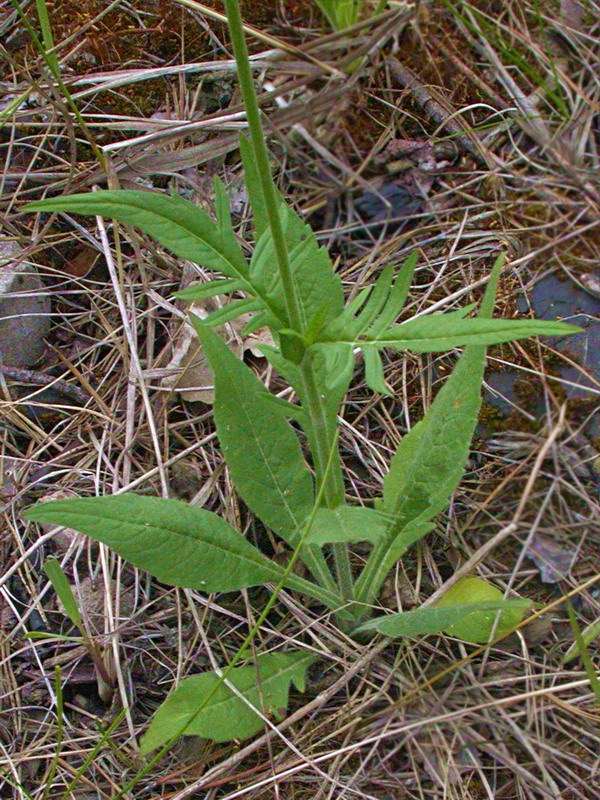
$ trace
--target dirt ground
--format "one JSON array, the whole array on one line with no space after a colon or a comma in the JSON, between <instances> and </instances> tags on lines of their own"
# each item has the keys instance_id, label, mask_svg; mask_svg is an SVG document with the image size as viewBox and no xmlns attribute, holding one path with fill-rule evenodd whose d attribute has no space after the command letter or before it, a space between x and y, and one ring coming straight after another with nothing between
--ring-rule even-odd
<instances>
[{"instance_id":1,"label":"dirt ground","mask_svg":"<svg viewBox=\"0 0 600 800\"><path fill-rule=\"evenodd\" d=\"M221 744L186 736L146 772L137 748L140 734L175 682L235 654L268 594L262 590L212 596L164 587L73 531L54 532L22 521L21 511L43 497L105 494L128 489L151 495L169 494L222 514L279 559L283 547L260 532L232 488L214 431L206 373L182 380L182 310L172 295L203 270L179 260L128 226L70 216L21 212L27 201L106 186L175 192L212 213L212 179L218 174L227 186L235 228L243 235L249 215L236 136L245 127L221 2L57 0L45 4L55 46L44 59L32 37L49 50L33 4L23 4L25 22L6 0L0 3L0 243L10 243L0 261L24 263L41 281L33 293L48 303L40 356L25 366L0 365L0 564L0 779L2 797L35 800L301 798L567 800L600 798L600 704L581 657L563 660L574 641L566 597L583 631L600 619L599 583L600 514L600 5L594 0L446 0L411 4L393 0L350 30L333 34L311 0L244 0L242 6L277 184L329 247L348 297L371 285L385 264L399 266L416 249L420 258L403 319L426 310L448 311L479 300L497 254L506 253L496 315L566 319L584 328L577 338L532 340L489 348L483 409L465 477L433 532L399 563L378 601L383 608L410 610L437 590L458 569L530 598L543 613L523 630L482 651L443 635L391 643L379 638L359 648L317 607L304 607L286 592L259 632L261 650L303 640L319 655L304 693L292 692L288 722L249 741ZM357 369L344 409L340 433L348 501L375 496L400 437L421 418L457 357L387 353L383 360L392 398L371 394ZM59 557L110 672L111 686L101 686L41 567L45 558ZM272 390L286 386L235 329L229 338ZM62 86L50 77L48 58L58 60ZM586 649L598 667L597 638Z\"/></svg>"}]
</instances>

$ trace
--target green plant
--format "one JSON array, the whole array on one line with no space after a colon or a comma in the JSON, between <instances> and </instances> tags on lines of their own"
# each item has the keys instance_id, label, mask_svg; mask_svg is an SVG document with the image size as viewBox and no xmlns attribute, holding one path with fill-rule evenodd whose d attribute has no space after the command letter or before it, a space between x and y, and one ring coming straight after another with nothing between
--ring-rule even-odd
<instances>
[{"instance_id":1,"label":"green plant","mask_svg":"<svg viewBox=\"0 0 600 800\"><path fill-rule=\"evenodd\" d=\"M226 294L233 299L203 320L192 319L215 379L214 417L222 452L240 497L261 521L294 550L286 569L270 560L218 515L177 501L130 495L51 501L26 511L26 519L71 527L105 544L136 566L167 584L211 592L228 592L262 584L276 587L242 647L221 674L205 673L183 680L159 710L142 742L145 754L183 733L197 733L219 741L251 735L262 726L262 715L285 708L290 683L301 689L311 655L301 650L260 654L251 666L237 666L282 586L329 607L344 630L361 638L374 630L390 636L415 636L451 630L463 620L487 621L491 611L511 612L517 622L530 602L520 599L475 601L468 595L460 602L369 619L384 578L405 551L433 528L436 515L444 509L461 478L478 414L486 346L535 334L564 335L577 329L558 322L492 319L492 309L502 258L497 259L477 317L469 317L472 307L445 314L431 314L395 324L408 295L416 258L411 256L395 278L390 267L383 270L373 287L345 305L341 283L312 231L278 194L272 179L236 0L225 0L251 139L240 138L240 149L254 222L254 250L249 263L233 231L224 184L215 180L215 221L184 199L137 191L103 191L30 203L25 209L107 216L140 229L177 255L223 275L178 294L188 300ZM436 352L464 346L465 350L423 419L402 439L384 481L382 497L370 508L346 505L337 437L337 415L353 374L356 350L363 353L366 382L373 391L388 394L380 353L383 348L419 353ZM254 373L231 353L212 328L242 314L251 314L246 331L268 326L276 344L262 349L270 364L294 387L298 406L270 395ZM361 573L355 576L350 558L352 542L369 542L371 552ZM312 469L307 465L292 419L305 433ZM291 570L296 559L302 560L313 579L300 578Z\"/></svg>"},{"instance_id":2,"label":"green plant","mask_svg":"<svg viewBox=\"0 0 600 800\"><path fill-rule=\"evenodd\" d=\"M332 29L336 31L345 29L357 23L363 10L367 4L364 0L314 0L315 3L331 25ZM387 0L379 0L372 12L373 15L380 13L386 5Z\"/></svg>"},{"instance_id":3,"label":"green plant","mask_svg":"<svg viewBox=\"0 0 600 800\"><path fill-rule=\"evenodd\" d=\"M44 562L43 567L62 605L64 612L74 626L79 631L80 637L68 636L62 636L56 637L52 634L37 631L26 634L29 639L51 639L58 638L64 641L80 642L87 652L95 667L99 694L104 699L108 701L113 697L113 682L106 667L102 653L96 641L89 636L68 580L57 559L51 558Z\"/></svg>"}]
</instances>

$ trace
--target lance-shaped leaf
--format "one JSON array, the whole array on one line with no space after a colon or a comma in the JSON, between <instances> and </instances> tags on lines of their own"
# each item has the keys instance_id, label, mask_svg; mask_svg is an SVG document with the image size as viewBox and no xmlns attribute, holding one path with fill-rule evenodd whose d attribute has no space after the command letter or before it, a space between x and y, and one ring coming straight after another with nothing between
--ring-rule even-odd
<instances>
[{"instance_id":1,"label":"lance-shaped leaf","mask_svg":"<svg viewBox=\"0 0 600 800\"><path fill-rule=\"evenodd\" d=\"M43 569L50 580L67 616L74 625L80 627L82 623L81 615L70 584L59 562L56 558L50 558L44 562Z\"/></svg>"},{"instance_id":2,"label":"lance-shaped leaf","mask_svg":"<svg viewBox=\"0 0 600 800\"><path fill-rule=\"evenodd\" d=\"M282 569L264 556L236 530L215 514L179 501L132 494L50 501L30 508L24 515L25 519L72 528L106 545L135 566L153 575L162 582L175 586L211 592L226 592L277 581L281 578Z\"/></svg>"},{"instance_id":3,"label":"lance-shaped leaf","mask_svg":"<svg viewBox=\"0 0 600 800\"><path fill-rule=\"evenodd\" d=\"M392 393L386 384L385 379L382 359L379 350L372 348L366 348L363 352L365 381L367 385L373 392L392 397Z\"/></svg>"},{"instance_id":4,"label":"lance-shaped leaf","mask_svg":"<svg viewBox=\"0 0 600 800\"><path fill-rule=\"evenodd\" d=\"M51 501L29 508L24 515L26 519L74 529L108 546L139 569L146 571L164 583L184 588L192 588L207 592L226 592L267 583L279 583L316 599L332 608L338 608L342 601L335 591L324 589L292 573L286 576L284 568L266 557L237 531L215 514L178 501L131 494Z\"/></svg>"},{"instance_id":5,"label":"lance-shaped leaf","mask_svg":"<svg viewBox=\"0 0 600 800\"><path fill-rule=\"evenodd\" d=\"M241 249L231 229L221 228L196 206L182 197L135 190L107 190L81 194L56 197L30 203L25 207L25 211L62 211L86 215L97 215L118 220L142 230L176 255L210 269L217 270L231 278L247 279L248 265Z\"/></svg>"},{"instance_id":6,"label":"lance-shaped leaf","mask_svg":"<svg viewBox=\"0 0 600 800\"><path fill-rule=\"evenodd\" d=\"M244 181L248 195L252 212L255 235L254 240L256 244L262 236L269 228L268 216L262 188L257 167L253 148L249 140L240 133L239 140L239 146L244 172Z\"/></svg>"},{"instance_id":7,"label":"lance-shaped leaf","mask_svg":"<svg viewBox=\"0 0 600 800\"><path fill-rule=\"evenodd\" d=\"M485 346L472 346L466 349L425 415L400 442L384 481L384 507L394 520L389 526L387 546L375 549L356 585L357 598L370 603L383 581L387 572L408 546L426 534L431 528L430 520L444 508L462 476L481 402L481 389L485 360ZM502 260L498 258L489 281L481 311L485 322L491 314ZM453 314L453 320L462 321Z\"/></svg>"},{"instance_id":8,"label":"lance-shaped leaf","mask_svg":"<svg viewBox=\"0 0 600 800\"><path fill-rule=\"evenodd\" d=\"M298 691L304 692L306 668L316 659L312 655L299 652L271 653L258 656L256 664L231 669L227 675L227 680L243 697L237 696L214 671L206 672L184 679L157 711L141 743L141 754L147 754L179 734L194 735L220 742L225 742L234 739L244 740L256 734L265 725L260 715L281 719L288 704L290 684L294 684Z\"/></svg>"},{"instance_id":9,"label":"lance-shaped leaf","mask_svg":"<svg viewBox=\"0 0 600 800\"><path fill-rule=\"evenodd\" d=\"M243 289L243 283L237 279L225 278L227 279L216 279L193 285L174 294L179 300L191 301L208 298L217 295L229 293Z\"/></svg>"},{"instance_id":10,"label":"lance-shaped leaf","mask_svg":"<svg viewBox=\"0 0 600 800\"><path fill-rule=\"evenodd\" d=\"M26 211L62 211L86 215L98 215L118 220L142 230L176 255L210 269L220 271L228 277L237 280L235 287L260 301L268 316L269 324L276 326L281 325L281 321L274 312L269 300L249 279L249 267L232 229L225 219L224 199L219 188L217 199L219 218L218 224L196 206L180 197L135 190L111 190L57 197L31 203L24 207Z\"/></svg>"},{"instance_id":11,"label":"lance-shaped leaf","mask_svg":"<svg viewBox=\"0 0 600 800\"><path fill-rule=\"evenodd\" d=\"M265 399L265 387L245 364L235 357L219 337L197 318L191 317L212 372L215 390L214 415L221 449L237 491L248 506L263 522L293 546L298 536L297 532L312 510L314 501L312 478L304 460L299 442L283 411Z\"/></svg>"},{"instance_id":12,"label":"lance-shaped leaf","mask_svg":"<svg viewBox=\"0 0 600 800\"><path fill-rule=\"evenodd\" d=\"M321 546L334 543L378 542L385 536L388 523L386 516L372 509L341 505L334 509L324 508L319 508L315 515L309 532L305 541Z\"/></svg>"},{"instance_id":13,"label":"lance-shaped leaf","mask_svg":"<svg viewBox=\"0 0 600 800\"><path fill-rule=\"evenodd\" d=\"M488 601L441 607L434 606L406 612L402 612L376 618L361 625L356 632L376 631L389 637L412 637L445 632L451 633L457 625L463 630L479 631L483 626L491 631L497 612L502 610L502 616L507 615L507 629L519 623L524 613L532 605L529 600L516 599L501 601ZM468 638L464 640L478 643L485 643L489 637Z\"/></svg>"}]
</instances>

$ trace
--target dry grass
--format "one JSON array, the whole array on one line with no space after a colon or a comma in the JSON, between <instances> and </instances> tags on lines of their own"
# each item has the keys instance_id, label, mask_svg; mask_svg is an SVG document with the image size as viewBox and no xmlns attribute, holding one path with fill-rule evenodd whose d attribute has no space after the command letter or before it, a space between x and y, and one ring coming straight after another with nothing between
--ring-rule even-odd
<instances>
[{"instance_id":1,"label":"dry grass","mask_svg":"<svg viewBox=\"0 0 600 800\"><path fill-rule=\"evenodd\" d=\"M213 663L224 664L239 646L266 597L262 591L213 597L159 587L106 550L77 536L33 529L19 519L22 508L56 489L85 495L129 490L180 497L221 513L269 548L233 492L216 443L209 406L188 403L161 387L173 329L170 299L181 281L182 265L133 231L73 219L23 216L19 206L33 198L100 185L173 189L207 207L211 176L219 173L236 199L240 232L248 218L235 142L243 123L224 26L195 5L87 1L49 5L64 80L85 121L85 132L77 126L8 2L0 6L3 106L16 98L1 133L2 238L15 240L41 272L52 299L52 329L41 373L79 388L88 397L0 376L3 489L0 763L3 798L113 798L140 768L135 739L174 682ZM465 479L437 528L396 570L379 600L388 607L408 609L426 600L458 572L474 571L551 609L536 623L481 653L445 637L356 647L318 607L306 608L286 593L259 633L258 649L294 644L319 656L306 695L294 695L289 718L251 742L222 745L187 738L124 795L129 798L346 798L591 799L600 796L598 707L580 662L560 663L572 637L561 598L572 591L581 626L598 618L598 480L589 469L599 446L583 438L583 423L598 410L599 384L583 402L568 402L551 341L492 349L489 365L511 366L539 388L545 411L539 416L525 400L512 416L477 439ZM346 35L323 35L321 21L306 0L286 4L245 2L245 17L271 38L252 39L259 82L276 92L264 100L280 185L319 225L336 256L349 295L370 283L383 263L399 263L416 247L421 260L410 298L410 314L453 307L478 299L494 255L507 251L499 311L515 314L515 296L551 270L570 278L596 270L599 260L600 7L595 0L560 2L390 3L392 13ZM341 433L349 498L375 495L398 438L422 416L451 362L450 357L388 357L386 372L395 400L371 397L358 375L348 398ZM26 639L26 631L70 632L40 567L51 554L59 556L104 650L114 686L101 700L90 663L81 648L68 641ZM419 202L409 222L395 231L364 223L355 201L366 186L379 187L393 173ZM577 550L569 574L556 585L543 584L526 551L537 531ZM385 148L393 138L428 141L438 169L431 173ZM93 157L89 138L108 156L108 178ZM55 667L65 696L63 715L56 713ZM250 359L273 388L281 388L260 359ZM123 707L125 712L106 742L102 735Z\"/></svg>"}]
</instances>

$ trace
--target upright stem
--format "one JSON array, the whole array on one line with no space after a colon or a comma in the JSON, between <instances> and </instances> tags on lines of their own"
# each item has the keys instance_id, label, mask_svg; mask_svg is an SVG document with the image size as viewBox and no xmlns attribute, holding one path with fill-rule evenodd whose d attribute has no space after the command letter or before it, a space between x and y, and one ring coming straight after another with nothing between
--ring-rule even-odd
<instances>
[{"instance_id":1,"label":"upright stem","mask_svg":"<svg viewBox=\"0 0 600 800\"><path fill-rule=\"evenodd\" d=\"M328 508L334 508L343 503L344 491L340 460L338 455L330 469L326 472L327 459L334 443L328 429L326 412L318 388L312 364L306 357L300 367L310 424L313 432L312 447L318 481L325 480L325 503ZM343 598L347 601L353 597L353 580L347 546L342 543L333 544L333 549L338 586Z\"/></svg>"},{"instance_id":2,"label":"upright stem","mask_svg":"<svg viewBox=\"0 0 600 800\"><path fill-rule=\"evenodd\" d=\"M280 215L280 201L271 175L267 149L260 119L238 0L224 0L232 44L237 67L238 77L246 114L250 137L260 181L284 295L289 327L299 333L303 333L303 314L290 263L288 250ZM325 504L332 509L343 502L344 495L339 456L327 475L326 467L333 443L327 428L327 421L312 365L306 358L300 367L305 388L309 415L313 435L311 440L318 482L325 481L324 491ZM345 545L334 545L334 555L338 585L344 599L351 599L353 595L353 583L348 553Z\"/></svg>"},{"instance_id":3,"label":"upright stem","mask_svg":"<svg viewBox=\"0 0 600 800\"><path fill-rule=\"evenodd\" d=\"M233 49L237 67L238 77L246 114L251 141L264 199L284 294L289 325L294 330L302 334L302 314L290 264L287 246L279 212L279 202L276 189L271 175L268 154L260 120L259 109L254 88L238 0L225 0L225 4Z\"/></svg>"}]
</instances>

